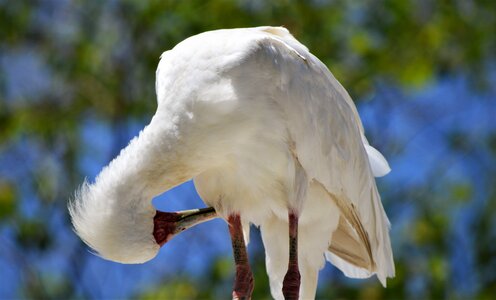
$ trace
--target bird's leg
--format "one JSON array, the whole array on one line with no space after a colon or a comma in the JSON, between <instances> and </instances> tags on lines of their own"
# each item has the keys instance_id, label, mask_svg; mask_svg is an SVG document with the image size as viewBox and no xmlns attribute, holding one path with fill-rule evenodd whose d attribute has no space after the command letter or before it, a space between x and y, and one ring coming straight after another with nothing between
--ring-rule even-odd
<instances>
[{"instance_id":1,"label":"bird's leg","mask_svg":"<svg viewBox=\"0 0 496 300\"><path fill-rule=\"evenodd\" d=\"M251 299L251 295L253 291L254 285L253 275L249 263L245 244L243 234L241 222L239 214L233 214L228 217L229 228L232 244L233 252L236 268L236 273L232 295L233 299Z\"/></svg>"},{"instance_id":2,"label":"bird's leg","mask_svg":"<svg viewBox=\"0 0 496 300\"><path fill-rule=\"evenodd\" d=\"M283 281L283 286L282 291L284 296L286 300L291 299L298 299L300 286L301 278L298 265L298 216L295 212L290 210L288 215L289 223L289 260L288 269Z\"/></svg>"}]
</instances>

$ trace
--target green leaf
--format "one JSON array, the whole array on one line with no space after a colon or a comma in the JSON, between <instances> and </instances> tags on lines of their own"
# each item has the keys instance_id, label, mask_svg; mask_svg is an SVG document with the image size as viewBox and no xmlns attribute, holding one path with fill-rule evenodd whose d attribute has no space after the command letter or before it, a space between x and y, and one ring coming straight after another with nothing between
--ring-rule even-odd
<instances>
[{"instance_id":1,"label":"green leaf","mask_svg":"<svg viewBox=\"0 0 496 300\"><path fill-rule=\"evenodd\" d=\"M0 220L8 217L14 213L16 209L16 202L15 204L16 194L15 189L13 185L7 182L1 181L0 182Z\"/></svg>"},{"instance_id":2,"label":"green leaf","mask_svg":"<svg viewBox=\"0 0 496 300\"><path fill-rule=\"evenodd\" d=\"M470 184L464 183L456 185L452 188L452 195L453 199L460 202L464 202L468 201L472 198L473 192L473 188Z\"/></svg>"},{"instance_id":3,"label":"green leaf","mask_svg":"<svg viewBox=\"0 0 496 300\"><path fill-rule=\"evenodd\" d=\"M19 225L17 233L17 240L20 245L25 248L34 248L40 250L47 250L52 243L52 239L49 232L47 227L43 220L22 220L18 221Z\"/></svg>"}]
</instances>

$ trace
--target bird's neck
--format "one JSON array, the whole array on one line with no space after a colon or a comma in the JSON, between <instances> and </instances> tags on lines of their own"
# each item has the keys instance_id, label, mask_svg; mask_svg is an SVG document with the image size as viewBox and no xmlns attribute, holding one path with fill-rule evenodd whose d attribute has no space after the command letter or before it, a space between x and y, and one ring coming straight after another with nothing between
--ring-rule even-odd
<instances>
[{"instance_id":1,"label":"bird's neck","mask_svg":"<svg viewBox=\"0 0 496 300\"><path fill-rule=\"evenodd\" d=\"M186 181L196 175L195 170L187 165L188 161L187 154L184 150L184 144L179 135L175 132L173 124L168 124L160 122L158 118L154 118L151 123L140 132L139 136L135 137L105 169L101 172L96 181L106 181L106 185L113 190L116 196L131 199L149 199Z\"/></svg>"}]
</instances>

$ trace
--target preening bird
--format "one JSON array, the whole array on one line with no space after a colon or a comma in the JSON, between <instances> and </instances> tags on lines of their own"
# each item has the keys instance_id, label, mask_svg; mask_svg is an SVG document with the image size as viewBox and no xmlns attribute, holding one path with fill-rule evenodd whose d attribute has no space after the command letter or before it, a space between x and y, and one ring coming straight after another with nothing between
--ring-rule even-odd
<instances>
[{"instance_id":1,"label":"preening bird","mask_svg":"<svg viewBox=\"0 0 496 300\"><path fill-rule=\"evenodd\" d=\"M387 277L394 277L394 265L389 236L389 223L381 202L374 177L387 174L390 170L385 158L368 143L355 106L348 94L323 63L283 27L259 27L210 31L189 38L162 54L156 73L157 110L151 121L96 178L94 183L84 183L69 206L75 232L103 258L122 263L142 263L155 257L160 247L176 234L198 223L217 217L227 220L232 243L236 269L233 298L250 299L253 288L253 278L246 252L250 224L259 225L266 253L266 265L272 296L277 299L315 298L318 274L327 259L349 277L364 278L375 274L385 287ZM190 179L194 180L196 189L208 208L181 212L157 212L151 204L152 198Z\"/></svg>"}]
</instances>

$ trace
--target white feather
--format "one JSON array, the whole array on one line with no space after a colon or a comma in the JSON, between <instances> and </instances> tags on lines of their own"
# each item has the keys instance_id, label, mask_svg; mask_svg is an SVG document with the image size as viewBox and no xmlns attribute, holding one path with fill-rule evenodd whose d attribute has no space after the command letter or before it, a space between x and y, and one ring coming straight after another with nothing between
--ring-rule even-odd
<instances>
[{"instance_id":1,"label":"white feather","mask_svg":"<svg viewBox=\"0 0 496 300\"><path fill-rule=\"evenodd\" d=\"M157 71L156 85L158 104L157 112L149 126L98 177L93 185L85 186L71 206L71 213L76 230L86 242L104 257L123 262L142 262L154 256L158 248L151 239L151 197L191 178L205 203L214 207L221 216L225 217L234 212L240 213L243 223L260 225L266 252L266 262L273 296L280 299L282 279L287 268L288 246L288 208L295 209L300 213L299 236L299 260L302 277L301 298L312 298L315 294L318 272L325 262L324 255L330 251L335 253L327 257L349 276L376 274L382 282L395 275L388 230L389 224L381 203L373 175L385 174L387 163L380 153L369 146L363 134L363 128L352 100L326 67L284 28L259 27L254 28L213 31L190 37L162 55ZM358 245L361 256L357 260L349 259L355 252L343 240ZM363 268L370 273L360 273Z\"/></svg>"},{"instance_id":2,"label":"white feather","mask_svg":"<svg viewBox=\"0 0 496 300\"><path fill-rule=\"evenodd\" d=\"M369 270L359 267L354 266L333 253L331 252L326 252L325 255L326 259L343 272L347 277L354 278L362 278L360 279L372 277L371 276L373 275Z\"/></svg>"}]
</instances>

